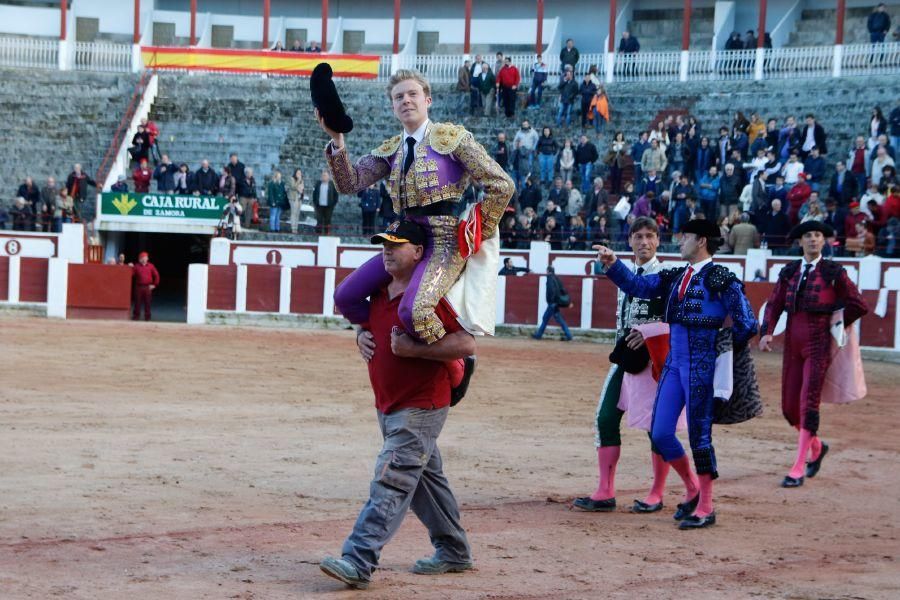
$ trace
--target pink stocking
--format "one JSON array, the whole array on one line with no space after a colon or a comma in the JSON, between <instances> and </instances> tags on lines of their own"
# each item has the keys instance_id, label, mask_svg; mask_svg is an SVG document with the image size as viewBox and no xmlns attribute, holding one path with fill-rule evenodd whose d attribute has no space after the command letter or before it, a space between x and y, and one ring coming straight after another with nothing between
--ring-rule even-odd
<instances>
[{"instance_id":1,"label":"pink stocking","mask_svg":"<svg viewBox=\"0 0 900 600\"><path fill-rule=\"evenodd\" d=\"M662 501L666 485L666 480L671 466L657 453L651 452L653 475L653 483L651 489L643 501L647 504L655 504Z\"/></svg>"},{"instance_id":2,"label":"pink stocking","mask_svg":"<svg viewBox=\"0 0 900 600\"><path fill-rule=\"evenodd\" d=\"M698 474L700 493L700 499L696 509L694 515L699 517L703 517L707 516L713 512L713 506L712 497L713 479L711 474Z\"/></svg>"},{"instance_id":3,"label":"pink stocking","mask_svg":"<svg viewBox=\"0 0 900 600\"><path fill-rule=\"evenodd\" d=\"M596 501L609 499L615 497L615 475L616 467L620 454L621 446L607 446L598 448L599 478L599 482L598 489L589 497Z\"/></svg>"},{"instance_id":4,"label":"pink stocking","mask_svg":"<svg viewBox=\"0 0 900 600\"><path fill-rule=\"evenodd\" d=\"M797 479L805 475L806 458L815 437L809 430L801 429L799 434L797 456L796 460L788 475L793 478Z\"/></svg>"},{"instance_id":5,"label":"pink stocking","mask_svg":"<svg viewBox=\"0 0 900 600\"><path fill-rule=\"evenodd\" d=\"M681 478L685 485L685 493L684 502L690 501L697 495L699 488L697 477L692 471L689 459L686 454L676 459L668 462L674 468Z\"/></svg>"}]
</instances>

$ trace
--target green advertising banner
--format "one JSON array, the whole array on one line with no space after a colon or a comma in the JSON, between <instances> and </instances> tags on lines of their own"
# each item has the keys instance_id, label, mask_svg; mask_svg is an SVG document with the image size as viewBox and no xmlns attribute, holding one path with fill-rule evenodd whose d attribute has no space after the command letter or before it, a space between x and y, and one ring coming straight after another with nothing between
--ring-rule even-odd
<instances>
[{"instance_id":1,"label":"green advertising banner","mask_svg":"<svg viewBox=\"0 0 900 600\"><path fill-rule=\"evenodd\" d=\"M199 220L208 221L214 225L219 221L227 204L226 198L222 196L200 196L157 193L136 193L106 192L101 195L101 218L112 220L132 217L171 220Z\"/></svg>"}]
</instances>

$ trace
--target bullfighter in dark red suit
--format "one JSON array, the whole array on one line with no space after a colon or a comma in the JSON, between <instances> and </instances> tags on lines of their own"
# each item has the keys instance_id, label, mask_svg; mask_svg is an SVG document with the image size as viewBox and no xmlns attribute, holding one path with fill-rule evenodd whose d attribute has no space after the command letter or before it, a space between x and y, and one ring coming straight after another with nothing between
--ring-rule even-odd
<instances>
[{"instance_id":1,"label":"bullfighter in dark red suit","mask_svg":"<svg viewBox=\"0 0 900 600\"><path fill-rule=\"evenodd\" d=\"M788 314L783 357L782 411L787 421L799 431L797 459L782 483L782 487L800 487L806 477L812 478L817 474L829 446L817 437L820 418L819 408L825 376L832 359L832 314L839 309L844 310L842 327L847 327L867 313L868 309L859 291L840 264L821 257L826 238L834 236L833 228L821 222L808 221L794 228L790 238L799 240L804 257L783 267L766 306L759 345L761 350L770 351L774 328L783 310Z\"/></svg>"},{"instance_id":2,"label":"bullfighter in dark red suit","mask_svg":"<svg viewBox=\"0 0 900 600\"><path fill-rule=\"evenodd\" d=\"M134 306L132 316L132 320L138 320L140 315L141 307L143 307L145 320L150 322L151 318L151 299L153 290L160 284L160 276L155 266L149 262L149 256L147 252L140 252L138 259L138 263L132 266L133 272L133 288Z\"/></svg>"}]
</instances>

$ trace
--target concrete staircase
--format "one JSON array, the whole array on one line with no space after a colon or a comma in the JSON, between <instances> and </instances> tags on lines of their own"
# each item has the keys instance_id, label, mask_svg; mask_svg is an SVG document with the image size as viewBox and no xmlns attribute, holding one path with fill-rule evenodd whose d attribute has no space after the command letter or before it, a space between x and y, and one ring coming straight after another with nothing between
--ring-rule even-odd
<instances>
[{"instance_id":1,"label":"concrete staircase","mask_svg":"<svg viewBox=\"0 0 900 600\"><path fill-rule=\"evenodd\" d=\"M4 184L0 199L5 205L11 200L25 176L31 176L39 186L51 175L63 184L74 163L81 163L87 173L94 175L114 135L120 119L125 112L138 79L136 75L4 69L0 71L0 113L3 117L0 121L0 179Z\"/></svg>"},{"instance_id":2,"label":"concrete staircase","mask_svg":"<svg viewBox=\"0 0 900 600\"><path fill-rule=\"evenodd\" d=\"M629 26L630 33L638 39L642 52L657 51L676 51L681 49L684 9L657 9L635 10ZM714 18L715 10L712 6L707 8L696 8L691 11L691 48L705 50L710 50L714 33Z\"/></svg>"},{"instance_id":3,"label":"concrete staircase","mask_svg":"<svg viewBox=\"0 0 900 600\"><path fill-rule=\"evenodd\" d=\"M801 18L796 22L795 29L790 35L787 46L824 46L834 44L837 19L837 13L835 9L806 9L801 12ZM848 8L846 13L844 27L844 44L856 44L869 43L870 39L867 27L867 20L876 3L872 3L872 6ZM887 11L890 15L893 28L897 26L900 15L900 3L888 3ZM887 42L891 39L889 34Z\"/></svg>"}]
</instances>

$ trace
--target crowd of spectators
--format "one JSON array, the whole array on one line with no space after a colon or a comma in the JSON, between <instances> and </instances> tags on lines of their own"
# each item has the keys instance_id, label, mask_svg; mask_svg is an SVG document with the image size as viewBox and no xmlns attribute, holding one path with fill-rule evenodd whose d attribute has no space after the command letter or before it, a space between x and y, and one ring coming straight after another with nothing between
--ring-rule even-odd
<instances>
[{"instance_id":1,"label":"crowd of spectators","mask_svg":"<svg viewBox=\"0 0 900 600\"><path fill-rule=\"evenodd\" d=\"M75 164L61 186L55 177L48 177L41 186L30 177L26 177L18 187L11 207L7 210L0 208L0 228L4 229L9 228L15 231L61 232L63 223L76 222L92 218L92 211L87 200L89 187L96 187L96 182L83 169L81 164Z\"/></svg>"}]
</instances>

